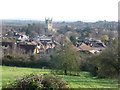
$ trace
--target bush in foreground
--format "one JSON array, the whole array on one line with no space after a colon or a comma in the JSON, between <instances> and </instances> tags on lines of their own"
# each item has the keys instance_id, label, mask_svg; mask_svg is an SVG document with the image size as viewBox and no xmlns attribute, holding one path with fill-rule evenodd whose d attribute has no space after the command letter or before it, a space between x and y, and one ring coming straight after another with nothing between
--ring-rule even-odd
<instances>
[{"instance_id":1,"label":"bush in foreground","mask_svg":"<svg viewBox=\"0 0 120 90\"><path fill-rule=\"evenodd\" d=\"M8 88L24 88L22 89L27 88L29 88L29 90L31 89L34 90L42 88L43 89L64 89L64 88L68 89L68 87L66 81L62 78L52 75L45 74L41 75L29 74L31 75L27 75L23 77L18 79L13 83L10 84L4 88L2 89L5 90Z\"/></svg>"}]
</instances>

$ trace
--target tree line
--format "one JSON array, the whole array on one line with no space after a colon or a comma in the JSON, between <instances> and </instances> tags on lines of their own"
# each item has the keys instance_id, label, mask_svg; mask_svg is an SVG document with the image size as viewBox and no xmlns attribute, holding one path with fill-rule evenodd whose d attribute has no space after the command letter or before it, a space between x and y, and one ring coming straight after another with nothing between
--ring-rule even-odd
<instances>
[{"instance_id":1,"label":"tree line","mask_svg":"<svg viewBox=\"0 0 120 90\"><path fill-rule=\"evenodd\" d=\"M83 54L78 51L73 44L69 43L67 43L63 46L62 46L54 52L49 56L44 56L40 57L39 55L29 54L30 55L14 54L8 54L3 56L2 61L2 65L13 66L26 67L43 68L43 67L46 68L62 72L59 74L70 75L79 75L79 73L77 72L84 71L88 71L92 73L92 75L93 75L104 78L117 78L119 76L120 70L120 64L118 60L119 56L117 45L115 45L112 47L106 48L102 53L94 55L88 54Z\"/></svg>"}]
</instances>

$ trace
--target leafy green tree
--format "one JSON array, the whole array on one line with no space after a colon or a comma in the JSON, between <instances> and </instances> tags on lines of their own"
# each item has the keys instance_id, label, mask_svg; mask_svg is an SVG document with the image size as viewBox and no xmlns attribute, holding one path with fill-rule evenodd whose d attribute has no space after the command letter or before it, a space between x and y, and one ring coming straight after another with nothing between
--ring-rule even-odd
<instances>
[{"instance_id":1,"label":"leafy green tree","mask_svg":"<svg viewBox=\"0 0 120 90\"><path fill-rule=\"evenodd\" d=\"M82 30L81 31L81 37L89 37L91 33L92 29L89 27L87 27Z\"/></svg>"},{"instance_id":2,"label":"leafy green tree","mask_svg":"<svg viewBox=\"0 0 120 90\"><path fill-rule=\"evenodd\" d=\"M68 73L68 71L75 71L79 70L80 63L81 57L79 53L78 54L77 50L75 50L75 47L73 45L69 44L67 45L66 45L62 47L61 48L61 49L57 51L53 56L52 54L52 60L54 68L63 70L65 75L69 74Z\"/></svg>"},{"instance_id":3,"label":"leafy green tree","mask_svg":"<svg viewBox=\"0 0 120 90\"><path fill-rule=\"evenodd\" d=\"M77 35L72 35L70 38L71 42L73 42L73 43L77 41L76 36Z\"/></svg>"},{"instance_id":4,"label":"leafy green tree","mask_svg":"<svg viewBox=\"0 0 120 90\"><path fill-rule=\"evenodd\" d=\"M101 54L93 56L90 61L92 65L89 67L93 67L91 69L93 74L98 75L96 76L103 77L114 78L118 77L118 73L120 72L120 63L118 61L119 55L118 54L118 50L117 49L119 48L116 47L112 47L114 48L108 48L101 53Z\"/></svg>"}]
</instances>

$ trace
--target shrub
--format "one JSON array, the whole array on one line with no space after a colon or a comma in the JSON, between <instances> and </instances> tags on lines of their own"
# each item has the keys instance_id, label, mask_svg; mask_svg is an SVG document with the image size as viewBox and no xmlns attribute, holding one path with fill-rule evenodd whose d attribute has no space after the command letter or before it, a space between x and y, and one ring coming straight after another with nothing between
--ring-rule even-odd
<instances>
[{"instance_id":1,"label":"shrub","mask_svg":"<svg viewBox=\"0 0 120 90\"><path fill-rule=\"evenodd\" d=\"M41 75L29 74L31 75L27 75L23 77L16 80L15 82L8 85L4 88L3 89L3 90L7 88L32 88L32 90L39 89L39 88L48 89L62 89L67 88L68 90L68 87L66 81L62 78L57 77L57 76L45 74Z\"/></svg>"},{"instance_id":2,"label":"shrub","mask_svg":"<svg viewBox=\"0 0 120 90\"><path fill-rule=\"evenodd\" d=\"M117 50L114 48L109 48L105 50L101 53L101 54L93 56L94 57L89 58L90 62L89 66L90 68L89 69L93 75L97 75L98 77L107 78L117 78L118 76L119 71L120 67L120 63L118 61L118 57Z\"/></svg>"},{"instance_id":3,"label":"shrub","mask_svg":"<svg viewBox=\"0 0 120 90\"><path fill-rule=\"evenodd\" d=\"M37 56L33 55L29 55L25 57L24 57L20 55L15 55L17 56L13 55L4 55L2 59L2 65L10 66L25 67L29 67L40 68L44 67L49 68L51 67L50 62L51 61L46 58L38 58Z\"/></svg>"}]
</instances>

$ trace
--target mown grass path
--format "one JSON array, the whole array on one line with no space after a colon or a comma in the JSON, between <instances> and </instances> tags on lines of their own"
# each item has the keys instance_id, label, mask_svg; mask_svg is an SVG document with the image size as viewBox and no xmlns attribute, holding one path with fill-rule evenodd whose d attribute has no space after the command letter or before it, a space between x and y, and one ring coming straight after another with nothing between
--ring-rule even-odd
<instances>
[{"instance_id":1,"label":"mown grass path","mask_svg":"<svg viewBox=\"0 0 120 90\"><path fill-rule=\"evenodd\" d=\"M74 76L58 75L58 76L62 77L67 81L70 88L118 88L118 83L117 85L118 80L116 79L101 79L96 77L90 76L92 75L88 72L80 72L80 76ZM2 71L1 69L2 75L2 84L3 86L15 80L15 79L20 77L26 74L34 73L39 74L50 73L50 70L46 69L40 69L30 68L14 67L2 66Z\"/></svg>"}]
</instances>

